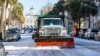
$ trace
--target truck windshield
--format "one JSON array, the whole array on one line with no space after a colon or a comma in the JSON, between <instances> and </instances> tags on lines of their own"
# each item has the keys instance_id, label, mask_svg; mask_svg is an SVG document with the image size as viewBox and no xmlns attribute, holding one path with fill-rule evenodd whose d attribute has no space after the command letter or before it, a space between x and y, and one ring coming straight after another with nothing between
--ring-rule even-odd
<instances>
[{"instance_id":1,"label":"truck windshield","mask_svg":"<svg viewBox=\"0 0 100 56\"><path fill-rule=\"evenodd\" d=\"M43 25L52 25L50 24L55 25L62 25L62 20L60 19L44 19L43 21Z\"/></svg>"}]
</instances>

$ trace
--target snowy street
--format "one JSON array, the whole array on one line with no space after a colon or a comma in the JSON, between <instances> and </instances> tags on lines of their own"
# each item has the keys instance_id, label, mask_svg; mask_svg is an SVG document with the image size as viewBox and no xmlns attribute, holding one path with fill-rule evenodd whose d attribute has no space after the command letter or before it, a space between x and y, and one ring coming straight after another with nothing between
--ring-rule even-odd
<instances>
[{"instance_id":1,"label":"snowy street","mask_svg":"<svg viewBox=\"0 0 100 56\"><path fill-rule=\"evenodd\" d=\"M40 47L35 47L34 39L33 41L31 35L32 34L27 33L26 34L22 34L21 41L20 39L17 43L17 41L11 42L6 42L4 43L6 52L7 52L7 56L100 56L100 42L95 41L91 40L87 40L75 38L75 48L62 48L62 49L58 47L52 46L54 47L42 47L44 48Z\"/></svg>"},{"instance_id":2,"label":"snowy street","mask_svg":"<svg viewBox=\"0 0 100 56\"><path fill-rule=\"evenodd\" d=\"M75 39L75 45L77 46L81 46L92 50L96 51L100 53L100 41L97 41L84 39L75 38L74 41Z\"/></svg>"}]
</instances>

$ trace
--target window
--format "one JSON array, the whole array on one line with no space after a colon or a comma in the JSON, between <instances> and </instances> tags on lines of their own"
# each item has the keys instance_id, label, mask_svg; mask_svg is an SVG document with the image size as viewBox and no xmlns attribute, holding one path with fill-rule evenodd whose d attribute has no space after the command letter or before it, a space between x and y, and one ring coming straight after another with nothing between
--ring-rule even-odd
<instances>
[{"instance_id":1,"label":"window","mask_svg":"<svg viewBox=\"0 0 100 56\"><path fill-rule=\"evenodd\" d=\"M58 25L62 25L62 20L58 19L44 19L43 24L46 25L51 25L49 24Z\"/></svg>"}]
</instances>

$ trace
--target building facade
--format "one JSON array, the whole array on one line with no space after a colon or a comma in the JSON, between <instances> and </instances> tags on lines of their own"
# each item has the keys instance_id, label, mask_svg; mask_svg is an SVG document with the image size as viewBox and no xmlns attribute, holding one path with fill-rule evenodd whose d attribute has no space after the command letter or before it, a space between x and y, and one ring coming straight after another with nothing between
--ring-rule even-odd
<instances>
[{"instance_id":1,"label":"building facade","mask_svg":"<svg viewBox=\"0 0 100 56\"><path fill-rule=\"evenodd\" d=\"M32 8L34 7L30 8L30 12L28 13L26 13L25 18L24 27L29 28L36 27L37 24L36 19L37 21L37 16L34 12L34 8Z\"/></svg>"}]
</instances>

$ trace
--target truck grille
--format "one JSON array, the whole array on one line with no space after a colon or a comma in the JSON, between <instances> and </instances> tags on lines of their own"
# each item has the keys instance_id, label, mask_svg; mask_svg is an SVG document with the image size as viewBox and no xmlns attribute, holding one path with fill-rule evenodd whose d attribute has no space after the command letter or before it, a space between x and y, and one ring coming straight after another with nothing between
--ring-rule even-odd
<instances>
[{"instance_id":1,"label":"truck grille","mask_svg":"<svg viewBox=\"0 0 100 56\"><path fill-rule=\"evenodd\" d=\"M58 35L59 36L61 32L61 29L59 28L46 28L45 31L45 35L47 36L54 35Z\"/></svg>"}]
</instances>

